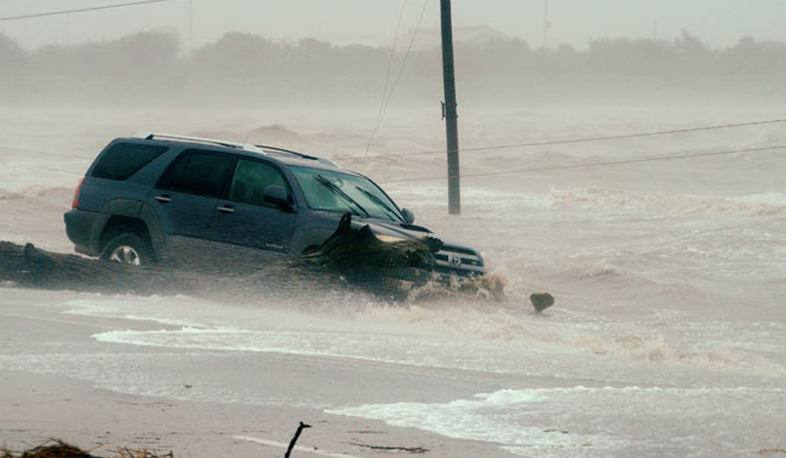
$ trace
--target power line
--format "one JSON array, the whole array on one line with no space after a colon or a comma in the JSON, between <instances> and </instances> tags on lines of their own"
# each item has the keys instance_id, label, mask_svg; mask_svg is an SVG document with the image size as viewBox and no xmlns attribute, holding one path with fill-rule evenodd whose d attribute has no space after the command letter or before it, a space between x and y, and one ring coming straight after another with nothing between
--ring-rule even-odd
<instances>
[{"instance_id":1,"label":"power line","mask_svg":"<svg viewBox=\"0 0 786 458\"><path fill-rule=\"evenodd\" d=\"M430 0L425 0L416 26L404 57L402 64L391 88L390 94L388 96L383 114L383 119L386 112L390 101L400 81L414 46L418 34L421 28L424 17Z\"/></svg>"},{"instance_id":2,"label":"power line","mask_svg":"<svg viewBox=\"0 0 786 458\"><path fill-rule=\"evenodd\" d=\"M78 13L101 10L128 7L156 3L179 1L177 0L141 0L143 1L130 2L118 4L100 6L77 9L55 11L8 17L0 17L0 21L11 21L29 19L42 17Z\"/></svg>"},{"instance_id":3,"label":"power line","mask_svg":"<svg viewBox=\"0 0 786 458\"><path fill-rule=\"evenodd\" d=\"M510 175L522 173L542 172L599 167L635 164L642 163L667 161L694 158L720 156L747 153L781 150L786 149L786 145L709 152L701 152L671 155L666 155L624 160L597 162L571 165L538 167L513 170L462 174L460 178L468 178ZM81 172L24 163L18 163L14 165L42 170L72 174L77 174ZM437 176L419 177L395 180L385 180L386 183L395 183L440 180L444 180L446 176ZM39 151L17 149L0 146L5 149L32 152L49 155L56 155L76 158L76 156L60 155L56 153L50 153Z\"/></svg>"},{"instance_id":4,"label":"power line","mask_svg":"<svg viewBox=\"0 0 786 458\"><path fill-rule=\"evenodd\" d=\"M782 123L786 122L786 118L779 119L749 122L733 124L718 125L659 131L607 136L569 139L550 141L511 144L493 145L468 148L463 148L462 152L485 151L530 147L558 145L627 139L640 138L686 133L763 125L769 124ZM425 151L385 155L376 155L364 157L339 157L335 158L345 161L372 159L379 159L438 154L443 154L444 150L429 150Z\"/></svg>"},{"instance_id":5,"label":"power line","mask_svg":"<svg viewBox=\"0 0 786 458\"><path fill-rule=\"evenodd\" d=\"M394 35L392 45L388 60L386 73L382 96L378 114L374 127L367 144L364 154L367 154L373 140L380 126L387 97L390 78L393 60L397 46L398 36L408 0L403 0Z\"/></svg>"},{"instance_id":6,"label":"power line","mask_svg":"<svg viewBox=\"0 0 786 458\"><path fill-rule=\"evenodd\" d=\"M384 101L382 108L382 113L368 143L366 151L367 152L376 134L381 127L390 101L396 90L404 71L413 48L416 39L424 18L426 10L430 0L425 0L420 16L401 65L398 73L389 93Z\"/></svg>"},{"instance_id":7,"label":"power line","mask_svg":"<svg viewBox=\"0 0 786 458\"><path fill-rule=\"evenodd\" d=\"M475 173L471 174L462 174L460 178L482 177L508 175L523 173L553 171L609 166L633 164L640 163L676 160L690 158L717 156L786 149L786 144L777 146L710 152L658 156L635 159L589 163L581 164L558 166L541 167L513 170ZM439 180L444 180L446 176L432 176L428 177L420 177L397 180L386 180L387 183Z\"/></svg>"}]
</instances>

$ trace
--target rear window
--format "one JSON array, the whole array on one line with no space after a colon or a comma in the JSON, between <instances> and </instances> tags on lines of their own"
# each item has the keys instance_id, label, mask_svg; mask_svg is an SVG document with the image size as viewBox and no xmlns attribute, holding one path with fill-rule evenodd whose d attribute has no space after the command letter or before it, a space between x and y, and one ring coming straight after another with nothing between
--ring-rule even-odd
<instances>
[{"instance_id":1,"label":"rear window","mask_svg":"<svg viewBox=\"0 0 786 458\"><path fill-rule=\"evenodd\" d=\"M156 188L209 197L223 197L228 179L231 173L234 160L231 156L224 154L219 154L194 150L190 150L181 154L163 175Z\"/></svg>"},{"instance_id":2,"label":"rear window","mask_svg":"<svg viewBox=\"0 0 786 458\"><path fill-rule=\"evenodd\" d=\"M125 143L119 143L110 147L102 156L92 173L92 177L116 180L124 180L130 177L143 167L166 151L168 147Z\"/></svg>"}]
</instances>

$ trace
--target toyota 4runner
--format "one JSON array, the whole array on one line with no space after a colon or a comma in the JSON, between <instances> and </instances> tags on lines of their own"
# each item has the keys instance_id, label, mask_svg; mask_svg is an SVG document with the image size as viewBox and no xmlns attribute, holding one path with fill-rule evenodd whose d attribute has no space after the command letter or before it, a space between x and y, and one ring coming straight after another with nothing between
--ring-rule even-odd
<instances>
[{"instance_id":1,"label":"toyota 4runner","mask_svg":"<svg viewBox=\"0 0 786 458\"><path fill-rule=\"evenodd\" d=\"M75 192L72 208L64 216L67 233L79 253L134 265L158 262L191 260L201 253L214 262L231 251L246 250L265 256L295 256L321 244L333 234L343 214L352 213L352 225L368 225L376 237L384 242L420 239L433 235L428 229L415 225L413 212L401 208L375 183L361 174L347 170L328 160L280 148L166 134L146 133L129 138L118 138L107 145L88 170ZM434 270L443 275L466 276L484 274L483 259L475 249L443 241L442 247L434 255Z\"/></svg>"}]
</instances>

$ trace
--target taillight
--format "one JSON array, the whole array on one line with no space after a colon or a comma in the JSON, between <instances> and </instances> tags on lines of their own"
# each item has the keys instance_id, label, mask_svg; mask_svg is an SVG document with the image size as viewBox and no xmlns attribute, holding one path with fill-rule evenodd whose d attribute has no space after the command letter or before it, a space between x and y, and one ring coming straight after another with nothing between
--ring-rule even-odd
<instances>
[{"instance_id":1,"label":"taillight","mask_svg":"<svg viewBox=\"0 0 786 458\"><path fill-rule=\"evenodd\" d=\"M79 182L79 183L74 193L72 201L72 208L76 209L79 205L79 201L81 189L85 179L85 177L83 177Z\"/></svg>"}]
</instances>

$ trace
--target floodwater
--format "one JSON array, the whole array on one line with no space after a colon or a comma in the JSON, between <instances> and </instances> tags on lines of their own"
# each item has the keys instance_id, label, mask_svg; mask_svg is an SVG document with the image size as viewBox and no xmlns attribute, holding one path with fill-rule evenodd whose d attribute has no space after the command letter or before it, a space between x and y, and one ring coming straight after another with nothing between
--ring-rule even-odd
<instances>
[{"instance_id":1,"label":"floodwater","mask_svg":"<svg viewBox=\"0 0 786 458\"><path fill-rule=\"evenodd\" d=\"M421 291L404 303L388 303L363 294L332 291L317 299L250 297L230 305L192 297L69 295L58 304L64 316L110 317L130 324L91 335L94 342L117 344L124 351L93 353L82 349L65 363L56 353L29 349L0 353L0 368L66 375L120 392L176 399L185 395L173 388L183 375L167 368L167 361L133 348L178 349L192 355L276 353L302 357L379 362L396 366L444 369L495 390L439 401L391 395L379 403L353 402L351 395L295 398L285 391L258 393L240 380L227 381L207 370L198 374L200 390L187 395L189 400L314 407L335 415L379 419L391 425L417 428L451 438L498 443L500 453L539 457L614 456L743 456L786 444L786 149L590 167L579 165L786 145L783 123L635 139L463 152L462 173L487 175L463 179L463 216L447 216L444 155L391 156L440 149L445 140L438 113L417 111L389 118L368 154L363 152L372 121L357 113L312 112L305 118L296 113L192 113L31 110L0 112L0 144L53 155L0 148L0 238L59 251L71 250L61 222L76 182L103 145L114 137L146 129L241 138L256 128L252 141L277 144L335 158L345 166L371 175L401 205L413 209L419 222L447 238L479 248L496 274L508 280L507 298L501 302L445 290ZM522 111L469 110L460 117L463 148L617 135L779 118L776 107L546 107ZM546 289L556 297L556 305L539 316L526 303L529 293ZM144 329L131 325L139 320L154 324ZM127 372L129 365L149 370Z\"/></svg>"}]
</instances>

